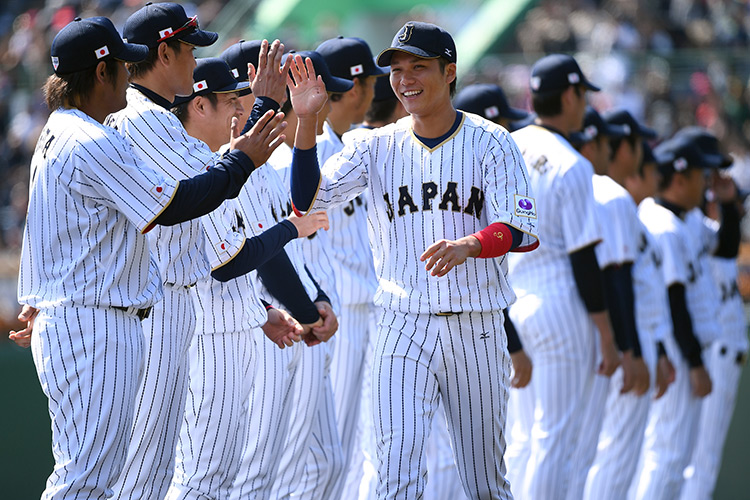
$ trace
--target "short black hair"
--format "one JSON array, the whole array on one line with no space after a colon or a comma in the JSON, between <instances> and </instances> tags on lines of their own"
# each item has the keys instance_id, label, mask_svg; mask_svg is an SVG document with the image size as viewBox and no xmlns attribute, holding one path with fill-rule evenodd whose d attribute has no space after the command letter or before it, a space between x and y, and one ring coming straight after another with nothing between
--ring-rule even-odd
<instances>
[{"instance_id":1,"label":"short black hair","mask_svg":"<svg viewBox=\"0 0 750 500\"><path fill-rule=\"evenodd\" d=\"M343 93L331 93L329 99L330 97L331 102L337 102L341 100L342 98ZM352 81L359 80L360 85L364 85L365 80L367 76L365 75L357 75L355 76L354 76Z\"/></svg>"},{"instance_id":2,"label":"short black hair","mask_svg":"<svg viewBox=\"0 0 750 500\"><path fill-rule=\"evenodd\" d=\"M388 121L393 114L399 102L396 98L375 102L374 100L365 115L365 121L369 123L375 123Z\"/></svg>"},{"instance_id":3,"label":"short black hair","mask_svg":"<svg viewBox=\"0 0 750 500\"><path fill-rule=\"evenodd\" d=\"M451 62L446 58L440 56L438 59L441 71L445 74L445 67ZM457 74L455 79L451 82L450 87L450 97L452 98L456 95L457 79Z\"/></svg>"},{"instance_id":4,"label":"short black hair","mask_svg":"<svg viewBox=\"0 0 750 500\"><path fill-rule=\"evenodd\" d=\"M532 92L532 107L539 117L551 117L560 115L562 112L562 95L567 89L566 87L565 89L542 93L536 93ZM573 86L577 96L581 95L582 89L577 85Z\"/></svg>"},{"instance_id":5,"label":"short black hair","mask_svg":"<svg viewBox=\"0 0 750 500\"><path fill-rule=\"evenodd\" d=\"M171 112L178 118L184 126L186 122L188 117L188 110L189 106L193 99L188 100L171 108ZM206 98L211 104L214 109L218 103L218 96L214 93L209 93L201 96Z\"/></svg>"},{"instance_id":6,"label":"short black hair","mask_svg":"<svg viewBox=\"0 0 750 500\"><path fill-rule=\"evenodd\" d=\"M96 71L97 65L82 71L64 75L58 75L54 74L49 76L42 89L46 104L49 110L53 111L66 105L74 107L80 107L84 102L94 87L96 80ZM118 62L112 58L108 58L103 61L106 63L105 69L107 78L111 82L115 82L118 72Z\"/></svg>"},{"instance_id":7,"label":"short black hair","mask_svg":"<svg viewBox=\"0 0 750 500\"><path fill-rule=\"evenodd\" d=\"M629 136L614 137L610 137L609 141L611 149L611 157L613 160L617 152L622 143L625 142L630 145L631 150L635 150L637 142L641 140L641 138L635 135L627 135Z\"/></svg>"},{"instance_id":8,"label":"short black hair","mask_svg":"<svg viewBox=\"0 0 750 500\"><path fill-rule=\"evenodd\" d=\"M141 77L150 71L155 65L158 55L158 48L162 43L166 43L168 47L172 48L175 52L179 52L182 48L183 45L189 45L175 38L169 38L149 49L148 55L145 60L138 63L126 63L126 66L131 75L131 79L136 79Z\"/></svg>"}]
</instances>

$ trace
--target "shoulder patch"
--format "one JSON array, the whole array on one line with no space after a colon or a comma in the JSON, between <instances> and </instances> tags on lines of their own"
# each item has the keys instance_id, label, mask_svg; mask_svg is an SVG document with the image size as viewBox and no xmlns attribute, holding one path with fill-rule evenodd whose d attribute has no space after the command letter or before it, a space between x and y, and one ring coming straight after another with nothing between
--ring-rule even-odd
<instances>
[{"instance_id":1,"label":"shoulder patch","mask_svg":"<svg viewBox=\"0 0 750 500\"><path fill-rule=\"evenodd\" d=\"M537 217L535 200L532 198L516 194L515 193L514 198L514 213L516 216L536 219Z\"/></svg>"}]
</instances>

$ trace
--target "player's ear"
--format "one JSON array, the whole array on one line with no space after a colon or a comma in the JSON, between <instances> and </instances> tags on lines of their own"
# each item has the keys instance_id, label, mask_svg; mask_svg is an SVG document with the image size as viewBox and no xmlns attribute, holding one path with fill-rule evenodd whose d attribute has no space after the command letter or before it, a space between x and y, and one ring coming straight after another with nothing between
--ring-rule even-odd
<instances>
[{"instance_id":1,"label":"player's ear","mask_svg":"<svg viewBox=\"0 0 750 500\"><path fill-rule=\"evenodd\" d=\"M103 60L96 65L95 71L95 77L98 83L104 84L111 83L107 71L107 63Z\"/></svg>"},{"instance_id":2,"label":"player's ear","mask_svg":"<svg viewBox=\"0 0 750 500\"><path fill-rule=\"evenodd\" d=\"M157 59L165 63L170 61L170 57L172 57L172 52L169 46L166 42L160 42L157 48Z\"/></svg>"},{"instance_id":3,"label":"player's ear","mask_svg":"<svg viewBox=\"0 0 750 500\"><path fill-rule=\"evenodd\" d=\"M457 71L457 67L455 63L447 63L445 71L446 81L449 85L450 84L455 80L457 76L456 71Z\"/></svg>"}]
</instances>

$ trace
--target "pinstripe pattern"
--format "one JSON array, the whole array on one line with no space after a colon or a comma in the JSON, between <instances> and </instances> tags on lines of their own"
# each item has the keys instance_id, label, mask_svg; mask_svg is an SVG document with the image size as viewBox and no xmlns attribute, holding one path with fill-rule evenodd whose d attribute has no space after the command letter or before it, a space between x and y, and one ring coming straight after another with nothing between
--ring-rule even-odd
<instances>
[{"instance_id":1,"label":"pinstripe pattern","mask_svg":"<svg viewBox=\"0 0 750 500\"><path fill-rule=\"evenodd\" d=\"M176 463L174 479L166 498L170 500L205 499L227 499L234 479L239 469L246 426L237 424L247 422L249 393L255 373L254 361L257 341L264 335L258 328L236 332L210 335L195 335L190 345L190 355L189 387L183 424L181 428L176 455Z\"/></svg>"},{"instance_id":2,"label":"pinstripe pattern","mask_svg":"<svg viewBox=\"0 0 750 500\"><path fill-rule=\"evenodd\" d=\"M532 125L512 133L529 169L530 183L537 198L539 232L543 237L542 245L534 252L512 255L509 260L510 275L518 300L509 311L526 351L534 364L534 372L529 386L521 390L511 390L510 440L507 458L514 495L526 499L565 498L573 472L573 456L579 439L584 410L594 396L590 393L594 382L597 333L578 294L568 254L600 241L602 236L593 193L593 167L562 137L544 128Z\"/></svg>"},{"instance_id":3,"label":"pinstripe pattern","mask_svg":"<svg viewBox=\"0 0 750 500\"><path fill-rule=\"evenodd\" d=\"M443 278L431 280L418 259L425 249L439 239L457 239L482 229L493 222L505 222L532 235L536 234L536 220L516 215L513 207L514 195L532 196L522 158L514 143L503 128L468 113L455 135L433 150L427 149L413 137L408 116L396 123L375 130L365 139L345 148L326 162L319 191L312 210L325 209L350 201L369 187L371 202L368 206L368 229L380 285L374 299L376 305L401 312L426 313L455 310L485 312L501 310L511 303L515 295L505 279L507 259L470 259ZM525 235L523 247L536 242L535 236ZM483 200L477 205L470 203L474 192L474 200ZM411 245L403 247L407 237Z\"/></svg>"},{"instance_id":4,"label":"pinstripe pattern","mask_svg":"<svg viewBox=\"0 0 750 500\"><path fill-rule=\"evenodd\" d=\"M422 498L427 473L424 458L424 447L439 400L443 402L460 478L469 498L512 499L509 483L504 479L505 467L503 456L505 445L503 431L506 414L510 364L503 327L503 313L465 313L461 316L441 317L425 314L412 314L383 310L378 323L378 333L373 370L373 403L379 462L378 498Z\"/></svg>"},{"instance_id":5,"label":"pinstripe pattern","mask_svg":"<svg viewBox=\"0 0 750 500\"><path fill-rule=\"evenodd\" d=\"M36 319L31 343L32 353L42 389L49 400L49 409L52 426L52 443L55 466L41 498L45 500L83 498L104 498L112 494L111 488L125 461L126 445L130 437L136 392L140 381L143 350L143 340L141 327L136 317L111 309L52 307L41 310Z\"/></svg>"},{"instance_id":6,"label":"pinstripe pattern","mask_svg":"<svg viewBox=\"0 0 750 500\"><path fill-rule=\"evenodd\" d=\"M704 355L705 365L712 381L712 392L702 400L695 447L689 464L685 471L685 481L680 498L684 500L711 500L720 469L723 449L734 409L742 366L736 362L736 357L739 352L747 352L728 348L720 342L716 342Z\"/></svg>"},{"instance_id":7,"label":"pinstripe pattern","mask_svg":"<svg viewBox=\"0 0 750 500\"><path fill-rule=\"evenodd\" d=\"M114 488L116 498L144 498L159 499L164 497L170 485L174 471L174 458L179 426L184 412L188 383L188 348L195 329L194 291L166 285L164 299L155 305L150 317L142 322L145 339L145 358L144 374L135 399L136 415L142 418L135 418L126 464ZM174 332L180 336L165 335L161 332ZM171 395L166 401L163 395Z\"/></svg>"},{"instance_id":8,"label":"pinstripe pattern","mask_svg":"<svg viewBox=\"0 0 750 500\"><path fill-rule=\"evenodd\" d=\"M428 472L424 495L424 499L437 500L468 500L464 493L453 456L453 451L450 444L450 437L442 405L438 405L441 407L436 410L431 433L427 440L425 449L426 465Z\"/></svg>"},{"instance_id":9,"label":"pinstripe pattern","mask_svg":"<svg viewBox=\"0 0 750 500\"><path fill-rule=\"evenodd\" d=\"M635 476L629 492L629 498L640 499L658 499L669 500L678 498L683 484L683 471L689 461L698 428L701 400L693 396L688 374L689 370L687 363L683 360L676 342L670 335L664 342L667 353L675 368L675 380L661 399L652 402L642 448Z\"/></svg>"}]
</instances>

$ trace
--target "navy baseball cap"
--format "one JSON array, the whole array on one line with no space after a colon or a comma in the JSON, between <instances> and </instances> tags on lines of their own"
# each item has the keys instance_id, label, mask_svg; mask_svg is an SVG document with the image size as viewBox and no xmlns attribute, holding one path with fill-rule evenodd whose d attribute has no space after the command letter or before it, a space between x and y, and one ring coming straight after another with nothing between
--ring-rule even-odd
<instances>
[{"instance_id":1,"label":"navy baseball cap","mask_svg":"<svg viewBox=\"0 0 750 500\"><path fill-rule=\"evenodd\" d=\"M396 96L390 83L390 78L385 77L381 78L376 79L374 95L373 102L383 102L393 100L397 100L397 96Z\"/></svg>"},{"instance_id":2,"label":"navy baseball cap","mask_svg":"<svg viewBox=\"0 0 750 500\"><path fill-rule=\"evenodd\" d=\"M126 62L140 62L147 58L149 48L139 44L125 43L111 21L105 17L92 17L85 19L77 18L62 29L55 37L52 43L50 52L54 71L57 75L64 75L74 73L96 66L99 61L110 57Z\"/></svg>"},{"instance_id":3,"label":"navy baseball cap","mask_svg":"<svg viewBox=\"0 0 750 500\"><path fill-rule=\"evenodd\" d=\"M522 120L530 114L526 111L510 107L504 92L498 85L490 84L475 84L466 87L459 92L454 99L453 104L456 109L476 114L490 120L498 118L505 118L511 120Z\"/></svg>"},{"instance_id":4,"label":"navy baseball cap","mask_svg":"<svg viewBox=\"0 0 750 500\"><path fill-rule=\"evenodd\" d=\"M659 137L655 130L647 127L637 121L628 111L621 109L622 110L617 110L606 112L603 117L609 124L619 125L625 128L625 136L635 136L651 140Z\"/></svg>"},{"instance_id":5,"label":"navy baseball cap","mask_svg":"<svg viewBox=\"0 0 750 500\"><path fill-rule=\"evenodd\" d=\"M575 146L579 146L600 137L604 137L621 138L629 135L629 129L624 126L607 122L602 117L593 107L587 106L584 117L583 130L572 133L570 137L570 142Z\"/></svg>"},{"instance_id":6,"label":"navy baseball cap","mask_svg":"<svg viewBox=\"0 0 750 500\"><path fill-rule=\"evenodd\" d=\"M704 154L694 142L688 138L675 135L674 137L660 144L654 148L653 153L657 163L660 172L664 174L668 174L676 172L683 172L690 168L709 169L714 169L719 168L721 161L721 157L717 155Z\"/></svg>"},{"instance_id":7,"label":"navy baseball cap","mask_svg":"<svg viewBox=\"0 0 750 500\"><path fill-rule=\"evenodd\" d=\"M705 153L719 156L721 160L720 168L726 168L732 165L734 161L732 156L721 151L718 139L715 135L708 130L697 126L688 126L677 131L676 136L685 137L690 140L700 149Z\"/></svg>"},{"instance_id":8,"label":"navy baseball cap","mask_svg":"<svg viewBox=\"0 0 750 500\"><path fill-rule=\"evenodd\" d=\"M391 58L395 51L405 52L422 58L431 59L442 57L453 63L457 61L456 47L452 36L445 30L433 24L415 21L409 21L397 32L392 41L391 46L380 53L377 59L378 66L390 66Z\"/></svg>"},{"instance_id":9,"label":"navy baseball cap","mask_svg":"<svg viewBox=\"0 0 750 500\"><path fill-rule=\"evenodd\" d=\"M592 91L600 91L600 88L594 85L586 78L575 59L571 56L563 54L553 54L544 57L537 61L533 66L531 71L530 86L532 92L541 94L545 93L562 91L573 85L581 85Z\"/></svg>"},{"instance_id":10,"label":"navy baseball cap","mask_svg":"<svg viewBox=\"0 0 750 500\"><path fill-rule=\"evenodd\" d=\"M248 63L252 63L257 68L262 41L258 40L249 41L241 40L223 51L219 57L225 61L229 66L232 74L239 81L247 81L247 67Z\"/></svg>"},{"instance_id":11,"label":"navy baseball cap","mask_svg":"<svg viewBox=\"0 0 750 500\"><path fill-rule=\"evenodd\" d=\"M191 95L186 97L177 97L173 105L177 106L194 98L212 93L216 94L237 92L241 95L247 95L250 91L250 86L248 81L242 82L238 82L232 74L228 65L223 59L217 58L200 58L196 60L196 66L193 72L193 91Z\"/></svg>"},{"instance_id":12,"label":"navy baseball cap","mask_svg":"<svg viewBox=\"0 0 750 500\"><path fill-rule=\"evenodd\" d=\"M353 87L353 81L332 75L328 67L324 58L316 51L301 51L299 52L290 52L284 55L282 64L285 63L287 57L298 55L302 56L303 59L310 58L317 75L321 76L327 92L336 93L343 93L349 90Z\"/></svg>"},{"instance_id":13,"label":"navy baseball cap","mask_svg":"<svg viewBox=\"0 0 750 500\"><path fill-rule=\"evenodd\" d=\"M131 43L137 43L146 45L150 48L157 47L159 43L170 38L175 38L195 46L203 47L212 45L218 38L218 34L214 32L204 31L199 28L197 16L189 18L180 4L167 2L154 4L150 2L131 15L125 22L123 33L126 40Z\"/></svg>"},{"instance_id":14,"label":"navy baseball cap","mask_svg":"<svg viewBox=\"0 0 750 500\"><path fill-rule=\"evenodd\" d=\"M357 76L380 76L389 73L376 65L369 45L362 39L354 37L339 37L324 41L314 50L322 55L333 75L341 78L352 79Z\"/></svg>"}]
</instances>

